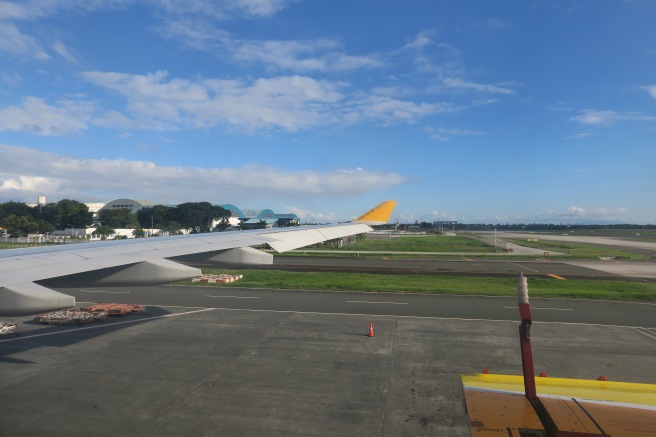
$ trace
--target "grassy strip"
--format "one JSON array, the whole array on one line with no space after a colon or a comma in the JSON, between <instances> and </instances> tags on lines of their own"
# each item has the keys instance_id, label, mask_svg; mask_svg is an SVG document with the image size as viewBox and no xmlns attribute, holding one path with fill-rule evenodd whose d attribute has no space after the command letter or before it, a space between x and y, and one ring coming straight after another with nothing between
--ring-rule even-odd
<instances>
[{"instance_id":1,"label":"grassy strip","mask_svg":"<svg viewBox=\"0 0 656 437\"><path fill-rule=\"evenodd\" d=\"M416 237L407 237L388 239L372 239L368 238L363 241L343 246L343 250L354 251L390 251L413 252L495 252L494 248L479 241L467 237L435 236L420 236ZM335 250L334 248L326 246L325 250Z\"/></svg>"},{"instance_id":2,"label":"grassy strip","mask_svg":"<svg viewBox=\"0 0 656 437\"><path fill-rule=\"evenodd\" d=\"M383 292L440 294L502 296L516 296L516 279L510 278L413 275L385 275L341 273L290 272L270 270L254 270L226 271L222 269L203 269L203 273L223 273L244 275L243 279L229 284L200 284L209 286L319 290ZM564 280L529 278L530 295L534 297L557 297L636 301L656 301L656 283L649 283L595 280Z\"/></svg>"},{"instance_id":3,"label":"grassy strip","mask_svg":"<svg viewBox=\"0 0 656 437\"><path fill-rule=\"evenodd\" d=\"M4 249L23 248L32 247L45 246L49 244L45 243L0 243L0 250Z\"/></svg>"},{"instance_id":4,"label":"grassy strip","mask_svg":"<svg viewBox=\"0 0 656 437\"><path fill-rule=\"evenodd\" d=\"M620 260L649 260L650 256L627 252L617 249L590 244L547 240L532 241L508 239L504 239L504 241L527 247L536 248L547 251L553 251L572 255L568 259L576 258L577 259L593 259L601 257L613 257Z\"/></svg>"}]
</instances>

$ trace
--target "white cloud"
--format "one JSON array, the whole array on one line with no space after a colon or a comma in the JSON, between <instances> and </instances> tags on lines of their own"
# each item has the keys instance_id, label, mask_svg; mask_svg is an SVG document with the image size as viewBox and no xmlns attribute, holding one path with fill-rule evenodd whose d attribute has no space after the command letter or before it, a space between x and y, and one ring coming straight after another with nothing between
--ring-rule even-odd
<instances>
[{"instance_id":1,"label":"white cloud","mask_svg":"<svg viewBox=\"0 0 656 437\"><path fill-rule=\"evenodd\" d=\"M413 123L422 118L430 115L451 112L455 109L451 105L444 103L418 103L400 100L385 96L375 95L364 95L346 103L344 108L345 112L345 120L351 123L360 122L364 120L373 120L388 125L403 123Z\"/></svg>"},{"instance_id":2,"label":"white cloud","mask_svg":"<svg viewBox=\"0 0 656 437\"><path fill-rule=\"evenodd\" d=\"M414 51L423 49L425 47L435 44L434 38L430 38L436 33L433 31L423 31L416 35L414 40L404 45L403 50L409 50Z\"/></svg>"},{"instance_id":3,"label":"white cloud","mask_svg":"<svg viewBox=\"0 0 656 437\"><path fill-rule=\"evenodd\" d=\"M53 43L53 50L59 55L67 61L78 66L81 65L78 59L61 41L58 40Z\"/></svg>"},{"instance_id":4,"label":"white cloud","mask_svg":"<svg viewBox=\"0 0 656 437\"><path fill-rule=\"evenodd\" d=\"M482 21L474 22L468 25L461 28L457 28L457 30L482 29L489 30L501 30L507 28L508 24L502 20L492 17L490 17Z\"/></svg>"},{"instance_id":5,"label":"white cloud","mask_svg":"<svg viewBox=\"0 0 656 437\"><path fill-rule=\"evenodd\" d=\"M46 16L51 15L60 11L72 10L91 11L113 8L119 8L134 3L136 0L24 0L19 2L5 1L0 1L0 19L31 20Z\"/></svg>"},{"instance_id":6,"label":"white cloud","mask_svg":"<svg viewBox=\"0 0 656 437\"><path fill-rule=\"evenodd\" d=\"M254 80L250 83L216 79L205 79L194 81L183 79L169 79L166 72L158 72L147 75L135 75L119 73L85 72L82 77L95 84L117 92L128 100L127 109L133 121L114 112L103 117L98 123L108 127L114 119L124 128L133 123L155 130L207 127L225 125L244 130L280 129L291 132L325 125L348 124L372 121L385 124L402 123L413 123L422 117L452 110L447 104L404 101L385 96L361 94L350 96L342 93L343 83L318 80L304 76L284 76Z\"/></svg>"},{"instance_id":7,"label":"white cloud","mask_svg":"<svg viewBox=\"0 0 656 437\"><path fill-rule=\"evenodd\" d=\"M162 18L166 24L160 27L167 29L173 35L187 34L184 40L191 45L197 44L197 48L207 48L213 37L226 34L207 25L204 33L199 27L203 24L205 19L223 20L235 17L262 18L273 16L289 4L291 0L190 0L182 2L173 0L149 0L145 2L162 12ZM4 1L0 0L0 51L19 56L28 56L41 61L47 61L52 59L36 38L21 32L14 22L18 20L34 20L67 11L92 12L105 9L117 9L124 8L140 2L133 0L28 0L20 2ZM53 50L69 62L79 64L75 56L59 40L52 44Z\"/></svg>"},{"instance_id":8,"label":"white cloud","mask_svg":"<svg viewBox=\"0 0 656 437\"><path fill-rule=\"evenodd\" d=\"M12 131L25 132L43 136L55 136L72 134L86 129L94 108L89 102L68 100L59 101L57 106L49 105L39 98L31 97L26 97L20 105L0 108L0 131Z\"/></svg>"},{"instance_id":9,"label":"white cloud","mask_svg":"<svg viewBox=\"0 0 656 437\"><path fill-rule=\"evenodd\" d=\"M601 111L595 110L585 110L579 115L571 117L569 120L575 122L586 125L597 126L607 126L619 121L656 121L656 116L651 116L633 112L621 113L610 110Z\"/></svg>"},{"instance_id":10,"label":"white cloud","mask_svg":"<svg viewBox=\"0 0 656 437\"><path fill-rule=\"evenodd\" d=\"M652 211L642 210L629 210L625 208L618 208L614 209L603 207L589 209L577 206L570 206L563 210L552 210L538 215L537 220L548 223L597 223L601 224L606 223L656 223L656 210Z\"/></svg>"},{"instance_id":11,"label":"white cloud","mask_svg":"<svg viewBox=\"0 0 656 437\"><path fill-rule=\"evenodd\" d=\"M258 17L268 17L273 15L284 8L291 1L287 0L230 0L225 2L227 4L231 4L236 8L251 16Z\"/></svg>"},{"instance_id":12,"label":"white cloud","mask_svg":"<svg viewBox=\"0 0 656 437\"><path fill-rule=\"evenodd\" d=\"M311 55L318 52L336 49L337 45L334 41L322 39L313 41L234 41L230 43L234 58L240 61L258 61L282 69L304 72L311 71L323 71L327 69L327 60L320 57L312 57Z\"/></svg>"},{"instance_id":13,"label":"white cloud","mask_svg":"<svg viewBox=\"0 0 656 437\"><path fill-rule=\"evenodd\" d=\"M495 18L488 18L486 24L487 29L498 30L504 29L509 26L508 25L507 23L502 20Z\"/></svg>"},{"instance_id":14,"label":"white cloud","mask_svg":"<svg viewBox=\"0 0 656 437\"><path fill-rule=\"evenodd\" d=\"M319 40L293 41L229 41L227 44L235 59L240 61L255 62L261 62L271 67L298 72L321 71L332 71L337 72L382 67L383 63L374 56L359 56L347 55L341 51L341 45L335 41L327 39L317 39Z\"/></svg>"},{"instance_id":15,"label":"white cloud","mask_svg":"<svg viewBox=\"0 0 656 437\"><path fill-rule=\"evenodd\" d=\"M450 138L436 133L431 135L430 138L435 140L445 142L450 141Z\"/></svg>"},{"instance_id":16,"label":"white cloud","mask_svg":"<svg viewBox=\"0 0 656 437\"><path fill-rule=\"evenodd\" d=\"M582 132L570 136L565 139L570 140L574 140L578 139L587 138L593 135L592 133L586 132Z\"/></svg>"},{"instance_id":17,"label":"white cloud","mask_svg":"<svg viewBox=\"0 0 656 437\"><path fill-rule=\"evenodd\" d=\"M327 72L340 72L383 67L384 62L376 55L358 56L344 53L339 42L329 39L301 40L248 40L235 38L229 33L219 28L204 17L185 17L166 20L158 29L165 37L198 50L206 51L222 57L231 56L235 61L264 64L268 69L283 70L302 73L313 71Z\"/></svg>"},{"instance_id":18,"label":"white cloud","mask_svg":"<svg viewBox=\"0 0 656 437\"><path fill-rule=\"evenodd\" d=\"M15 86L23 82L23 79L21 75L16 71L9 72L5 71L6 72L0 72L0 76L5 83L10 86Z\"/></svg>"},{"instance_id":19,"label":"white cloud","mask_svg":"<svg viewBox=\"0 0 656 437\"><path fill-rule=\"evenodd\" d=\"M513 95L517 92L512 88L522 85L514 82L494 83L482 83L469 79L463 59L463 54L459 49L448 43L437 39L437 32L428 30L418 33L414 40L395 52L394 55L405 56L411 56L412 61L417 68L417 71L431 76L427 88L432 93L472 93L492 95ZM488 100L482 103L480 101L475 105L487 104L495 101ZM500 22L489 22L493 24L500 25Z\"/></svg>"},{"instance_id":20,"label":"white cloud","mask_svg":"<svg viewBox=\"0 0 656 437\"><path fill-rule=\"evenodd\" d=\"M516 94L513 90L503 86L492 84L484 84L466 81L459 78L445 78L442 82L444 86L448 89L459 91L459 90L468 91L472 91L490 94Z\"/></svg>"},{"instance_id":21,"label":"white cloud","mask_svg":"<svg viewBox=\"0 0 656 437\"><path fill-rule=\"evenodd\" d=\"M451 221L456 220L453 215L442 212L435 210L431 210L433 211L426 212L422 214L420 220L425 222L442 221Z\"/></svg>"},{"instance_id":22,"label":"white cloud","mask_svg":"<svg viewBox=\"0 0 656 437\"><path fill-rule=\"evenodd\" d=\"M656 99L656 85L649 85L651 86L647 86L641 87L646 91L647 91L652 98Z\"/></svg>"},{"instance_id":23,"label":"white cloud","mask_svg":"<svg viewBox=\"0 0 656 437\"><path fill-rule=\"evenodd\" d=\"M51 59L50 55L43 49L36 39L22 33L13 23L5 22L0 22L0 52L5 52L15 56L28 57L41 61L47 61Z\"/></svg>"},{"instance_id":24,"label":"white cloud","mask_svg":"<svg viewBox=\"0 0 656 437\"><path fill-rule=\"evenodd\" d=\"M250 18L262 18L271 17L283 9L294 0L188 0L183 2L176 0L151 0L151 3L156 5L162 9L170 16L201 16L224 20L239 16Z\"/></svg>"},{"instance_id":25,"label":"white cloud","mask_svg":"<svg viewBox=\"0 0 656 437\"><path fill-rule=\"evenodd\" d=\"M334 223L345 219L339 218L335 212L319 212L311 210L305 209L295 206L287 206L284 212L292 213L300 217L303 223Z\"/></svg>"},{"instance_id":26,"label":"white cloud","mask_svg":"<svg viewBox=\"0 0 656 437\"><path fill-rule=\"evenodd\" d=\"M111 8L117 8L132 4L135 0L27 0L19 2L0 0L0 51L16 56L33 58L39 61L48 61L52 58L35 37L22 33L14 22L21 20L34 20L51 15L61 11L76 10L87 12ZM53 46L54 51L71 63L74 56L65 48L61 42L56 41Z\"/></svg>"},{"instance_id":27,"label":"white cloud","mask_svg":"<svg viewBox=\"0 0 656 437\"><path fill-rule=\"evenodd\" d=\"M35 193L49 191L58 189L59 185L56 180L48 178L36 176L26 176L18 175L13 178L0 179L0 196L3 193L9 193L14 192L18 193L23 192L28 192Z\"/></svg>"},{"instance_id":28,"label":"white cloud","mask_svg":"<svg viewBox=\"0 0 656 437\"><path fill-rule=\"evenodd\" d=\"M606 125L611 123L616 120L618 114L614 111L598 111L586 110L582 114L570 118L570 121L574 121L582 124L589 125Z\"/></svg>"},{"instance_id":29,"label":"white cloud","mask_svg":"<svg viewBox=\"0 0 656 437\"><path fill-rule=\"evenodd\" d=\"M31 14L30 9L23 4L20 4L8 1L0 1L0 20L17 19L24 19L30 17Z\"/></svg>"},{"instance_id":30,"label":"white cloud","mask_svg":"<svg viewBox=\"0 0 656 437\"><path fill-rule=\"evenodd\" d=\"M3 174L0 180L0 199L30 200L41 194L53 199L70 197L83 201L105 201L121 197L144 199L165 203L180 203L185 201L206 200L213 202L224 202L228 199L239 199L245 203L252 200L271 198L283 198L288 200L341 196L353 196L402 184L405 177L391 172L382 172L360 169L319 172L313 171L294 171L258 165L251 165L235 168L204 168L161 166L151 162L141 161L72 158L17 146L0 145L0 153L3 157Z\"/></svg>"},{"instance_id":31,"label":"white cloud","mask_svg":"<svg viewBox=\"0 0 656 437\"><path fill-rule=\"evenodd\" d=\"M484 132L473 130L465 130L452 128L436 127L430 127L426 128L427 132L431 133L431 139L442 141L450 141L450 137L455 136L475 136L484 135Z\"/></svg>"},{"instance_id":32,"label":"white cloud","mask_svg":"<svg viewBox=\"0 0 656 437\"><path fill-rule=\"evenodd\" d=\"M452 128L437 127L433 129L440 133L449 135L460 136L476 136L483 135L485 132L473 130Z\"/></svg>"}]
</instances>

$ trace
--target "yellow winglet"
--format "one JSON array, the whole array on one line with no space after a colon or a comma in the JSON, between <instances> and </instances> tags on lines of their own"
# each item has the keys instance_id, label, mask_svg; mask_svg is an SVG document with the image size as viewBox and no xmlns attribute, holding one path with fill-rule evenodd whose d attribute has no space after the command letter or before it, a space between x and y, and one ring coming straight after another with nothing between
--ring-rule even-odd
<instances>
[{"instance_id":1,"label":"yellow winglet","mask_svg":"<svg viewBox=\"0 0 656 437\"><path fill-rule=\"evenodd\" d=\"M397 203L396 201L390 200L386 200L381 203L370 210L356 219L354 221L372 225L376 225L385 224L388 220Z\"/></svg>"}]
</instances>

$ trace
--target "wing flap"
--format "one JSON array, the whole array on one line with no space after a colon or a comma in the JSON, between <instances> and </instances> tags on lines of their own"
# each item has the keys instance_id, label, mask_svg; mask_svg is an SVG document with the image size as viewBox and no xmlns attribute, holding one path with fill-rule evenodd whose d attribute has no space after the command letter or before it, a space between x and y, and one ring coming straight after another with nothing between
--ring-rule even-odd
<instances>
[{"instance_id":1,"label":"wing flap","mask_svg":"<svg viewBox=\"0 0 656 437\"><path fill-rule=\"evenodd\" d=\"M0 316L21 316L67 308L71 307L75 305L75 298L39 285L31 282L28 282L0 288Z\"/></svg>"}]
</instances>

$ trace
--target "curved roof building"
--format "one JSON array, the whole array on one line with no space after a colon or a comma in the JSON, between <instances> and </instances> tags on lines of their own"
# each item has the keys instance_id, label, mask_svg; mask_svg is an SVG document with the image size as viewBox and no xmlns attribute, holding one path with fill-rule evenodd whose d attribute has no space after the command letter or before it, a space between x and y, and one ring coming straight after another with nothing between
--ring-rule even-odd
<instances>
[{"instance_id":1,"label":"curved roof building","mask_svg":"<svg viewBox=\"0 0 656 437\"><path fill-rule=\"evenodd\" d=\"M128 199L122 198L124 199L117 199L107 203L101 208L98 211L99 215L103 211L107 210L118 209L129 209L133 212L143 207L151 207L160 204L145 200L138 200Z\"/></svg>"}]
</instances>

